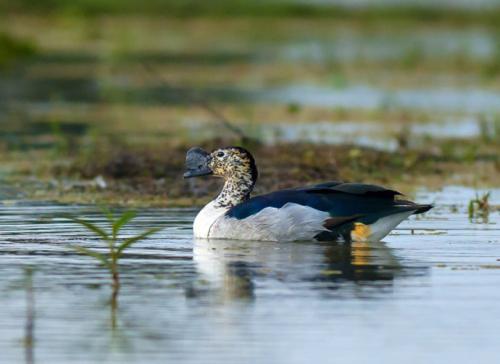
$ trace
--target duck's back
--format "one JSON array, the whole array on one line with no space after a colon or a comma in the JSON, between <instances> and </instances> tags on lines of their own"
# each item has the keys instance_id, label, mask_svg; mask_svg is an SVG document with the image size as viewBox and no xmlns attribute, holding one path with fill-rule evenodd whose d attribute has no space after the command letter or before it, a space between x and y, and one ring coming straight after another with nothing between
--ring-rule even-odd
<instances>
[{"instance_id":1,"label":"duck's back","mask_svg":"<svg viewBox=\"0 0 500 364\"><path fill-rule=\"evenodd\" d=\"M207 234L211 238L220 238L277 241L288 240L338 240L379 241L402 221L412 214L424 212L431 208L431 205L418 205L409 201L394 199L398 192L373 185L334 182L302 188L283 190L255 197L229 209L214 221Z\"/></svg>"}]
</instances>

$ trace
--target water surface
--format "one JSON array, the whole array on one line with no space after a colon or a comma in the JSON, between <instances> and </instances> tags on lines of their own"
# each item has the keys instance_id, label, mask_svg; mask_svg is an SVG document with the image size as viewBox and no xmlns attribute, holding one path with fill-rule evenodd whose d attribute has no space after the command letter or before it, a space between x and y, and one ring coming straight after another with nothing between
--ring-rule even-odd
<instances>
[{"instance_id":1,"label":"water surface","mask_svg":"<svg viewBox=\"0 0 500 364\"><path fill-rule=\"evenodd\" d=\"M161 363L172 361L223 363L298 363L320 361L411 363L446 362L494 362L499 354L497 333L500 322L500 235L498 211L491 212L488 223L468 221L465 203L475 194L473 190L456 187L435 193L419 191L418 201L436 203L437 207L426 215L404 223L381 243L344 245L307 242L287 243L193 241L191 225L196 209L150 209L140 211L140 217L123 232L127 235L155 225L166 225L166 229L128 250L122 263L123 282L116 328L112 330L107 275L93 260L75 253L67 247L71 242L100 250L102 244L78 226L53 216L69 212L103 224L103 218L94 206L70 206L24 201L5 201L0 207L0 349L3 363L22 362L27 354L22 342L27 334L26 268L33 267L34 321L34 358L37 363ZM500 191L494 190L491 203L496 206L500 203Z\"/></svg>"}]
</instances>

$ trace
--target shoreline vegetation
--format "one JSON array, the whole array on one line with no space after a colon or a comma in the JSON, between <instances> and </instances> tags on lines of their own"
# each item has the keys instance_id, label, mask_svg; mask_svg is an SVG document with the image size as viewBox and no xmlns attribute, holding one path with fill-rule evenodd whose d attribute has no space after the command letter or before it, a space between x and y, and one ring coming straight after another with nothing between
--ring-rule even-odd
<instances>
[{"instance_id":1,"label":"shoreline vegetation","mask_svg":"<svg viewBox=\"0 0 500 364\"><path fill-rule=\"evenodd\" d=\"M213 178L183 180L185 152L193 145L182 143L171 145L160 144L139 147L101 140L90 148L83 150L37 151L5 154L2 161L4 180L22 194L24 198L43 200L54 200L66 203L92 203L141 207L155 206L170 207L199 206L212 199L221 187L221 181ZM462 140L428 140L426 144L418 148L408 149L403 147L396 151L383 151L351 145L323 145L303 143L289 143L274 145L264 145L232 139L227 140L217 139L198 143L208 150L227 145L244 145L255 155L260 174L255 193L260 194L283 188L290 188L332 180L381 184L411 195L415 188L424 186L429 189L438 189L447 185L461 185L475 187L492 187L497 185L500 175L500 163L497 157L498 147L494 141Z\"/></svg>"}]
</instances>

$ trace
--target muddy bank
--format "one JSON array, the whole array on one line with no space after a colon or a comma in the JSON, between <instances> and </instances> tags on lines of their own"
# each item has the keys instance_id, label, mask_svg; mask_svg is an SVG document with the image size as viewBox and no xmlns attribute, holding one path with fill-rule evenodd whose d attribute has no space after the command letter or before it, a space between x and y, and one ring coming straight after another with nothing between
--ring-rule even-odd
<instances>
[{"instance_id":1,"label":"muddy bank","mask_svg":"<svg viewBox=\"0 0 500 364\"><path fill-rule=\"evenodd\" d=\"M123 205L156 206L189 206L201 204L214 195L220 187L221 181L214 178L183 180L185 151L192 146L187 144L134 147L118 143L105 142L95 145L89 150L76 150L64 156L38 152L37 156L22 154L12 155L4 160L4 169L9 169L6 180L23 192L26 197L38 199L51 199L64 202L94 203L107 203ZM259 168L260 176L255 193L264 193L279 189L332 180L340 180L384 184L411 194L414 188L424 185L432 189L452 184L471 186L494 186L500 178L500 164L495 143L453 139L436 142L430 140L419 149L406 149L403 144L396 152L385 151L349 145L322 145L302 143L292 143L273 145L263 145L255 143L243 143L255 156ZM211 140L201 144L207 151L221 146L242 144L236 140ZM32 158L37 158L40 163L32 164Z\"/></svg>"}]
</instances>

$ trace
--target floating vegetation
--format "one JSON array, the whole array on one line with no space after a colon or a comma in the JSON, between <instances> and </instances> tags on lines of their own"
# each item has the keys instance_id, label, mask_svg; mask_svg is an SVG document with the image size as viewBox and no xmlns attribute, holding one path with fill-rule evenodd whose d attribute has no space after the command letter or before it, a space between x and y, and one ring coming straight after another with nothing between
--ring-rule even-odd
<instances>
[{"instance_id":1,"label":"floating vegetation","mask_svg":"<svg viewBox=\"0 0 500 364\"><path fill-rule=\"evenodd\" d=\"M86 255L95 259L109 271L112 282L112 291L111 302L113 317L111 326L115 326L114 314L117 307L117 300L120 288L120 280L119 261L125 250L129 248L134 244L161 230L163 228L151 228L138 235L127 238L119 238L119 232L124 227L133 219L138 215L135 211L129 211L125 212L120 216L115 216L110 210L103 210L110 226L109 232L90 222L79 218L67 217L66 218L84 227L90 232L95 234L107 244L108 249L108 253L104 254L94 250L89 249L79 245L72 245L71 247L81 254Z\"/></svg>"},{"instance_id":2,"label":"floating vegetation","mask_svg":"<svg viewBox=\"0 0 500 364\"><path fill-rule=\"evenodd\" d=\"M490 209L489 199L490 197L490 191L480 196L476 194L476 198L469 200L468 211L469 219L470 221L486 223L488 222L488 220Z\"/></svg>"}]
</instances>

